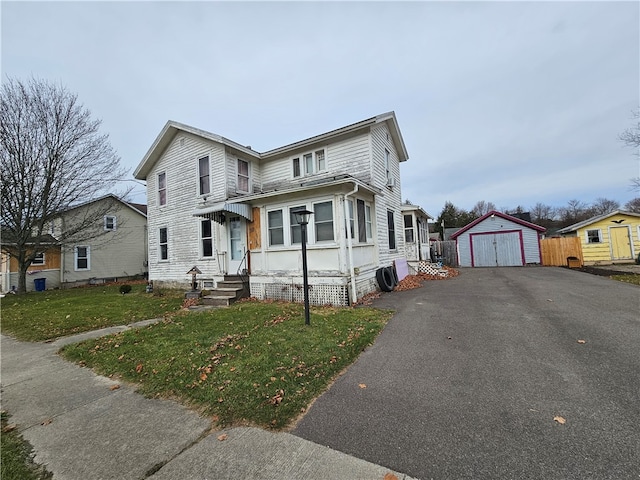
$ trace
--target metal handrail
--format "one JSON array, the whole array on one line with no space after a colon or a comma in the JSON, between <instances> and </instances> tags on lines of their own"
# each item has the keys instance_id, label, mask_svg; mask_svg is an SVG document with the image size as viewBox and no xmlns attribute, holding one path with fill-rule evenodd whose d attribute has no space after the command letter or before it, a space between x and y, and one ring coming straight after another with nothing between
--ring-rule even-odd
<instances>
[{"instance_id":1,"label":"metal handrail","mask_svg":"<svg viewBox=\"0 0 640 480\"><path fill-rule=\"evenodd\" d=\"M244 291L250 294L250 292L247 287L249 283L248 264L248 258L250 251L246 250L241 260L238 268L236 274L241 279L243 287L243 291Z\"/></svg>"}]
</instances>

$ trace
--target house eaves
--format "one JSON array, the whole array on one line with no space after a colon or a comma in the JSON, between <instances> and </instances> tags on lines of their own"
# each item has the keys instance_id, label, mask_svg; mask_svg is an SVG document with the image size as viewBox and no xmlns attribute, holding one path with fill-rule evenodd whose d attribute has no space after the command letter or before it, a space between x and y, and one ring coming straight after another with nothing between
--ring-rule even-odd
<instances>
[{"instance_id":1,"label":"house eaves","mask_svg":"<svg viewBox=\"0 0 640 480\"><path fill-rule=\"evenodd\" d=\"M400 206L400 208L402 212L408 212L415 211L420 213L425 217L429 219L433 219L434 218L418 205L404 204Z\"/></svg>"},{"instance_id":2,"label":"house eaves","mask_svg":"<svg viewBox=\"0 0 640 480\"><path fill-rule=\"evenodd\" d=\"M489 212L463 227L451 235L451 240L455 239L459 236L466 231L470 229L479 223L490 217L497 217L502 218L529 228L534 229L540 232L546 231L546 228L520 219L494 210Z\"/></svg>"},{"instance_id":3,"label":"house eaves","mask_svg":"<svg viewBox=\"0 0 640 480\"><path fill-rule=\"evenodd\" d=\"M394 111L382 114L315 136L262 153L260 158L267 159L277 157L321 143L327 142L341 136L350 134L373 126L381 123L386 122L397 150L400 162L408 160L408 154L394 112Z\"/></svg>"},{"instance_id":4,"label":"house eaves","mask_svg":"<svg viewBox=\"0 0 640 480\"><path fill-rule=\"evenodd\" d=\"M589 225L619 214L624 215L632 216L640 218L640 214L628 211L616 210L616 211L605 214L598 215L577 223L570 225L557 231L561 234L576 231L584 227Z\"/></svg>"},{"instance_id":5,"label":"house eaves","mask_svg":"<svg viewBox=\"0 0 640 480\"><path fill-rule=\"evenodd\" d=\"M175 137L178 132L182 131L208 140L213 141L237 150L248 156L258 159L260 158L260 154L247 147L216 134L174 121L170 120L166 124L152 145L139 164L134 172L134 178L141 180L146 180L148 174L156 162Z\"/></svg>"}]
</instances>

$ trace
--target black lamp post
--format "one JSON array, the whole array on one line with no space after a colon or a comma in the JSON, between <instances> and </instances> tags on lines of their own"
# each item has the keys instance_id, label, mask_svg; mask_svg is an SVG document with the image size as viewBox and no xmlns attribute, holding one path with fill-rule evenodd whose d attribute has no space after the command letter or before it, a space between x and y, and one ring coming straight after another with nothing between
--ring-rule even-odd
<instances>
[{"instance_id":1,"label":"black lamp post","mask_svg":"<svg viewBox=\"0 0 640 480\"><path fill-rule=\"evenodd\" d=\"M309 217L314 212L307 210L300 210L293 212L296 218L297 223L301 225L302 260L303 262L303 280L304 298L305 320L305 325L310 325L308 281L307 255L306 250L307 225L309 222Z\"/></svg>"}]
</instances>

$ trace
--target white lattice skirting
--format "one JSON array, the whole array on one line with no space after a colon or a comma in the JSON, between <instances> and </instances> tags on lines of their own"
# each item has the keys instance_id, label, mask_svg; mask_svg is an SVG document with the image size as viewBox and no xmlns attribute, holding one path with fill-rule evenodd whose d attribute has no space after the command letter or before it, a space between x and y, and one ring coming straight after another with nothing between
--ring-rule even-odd
<instances>
[{"instance_id":1,"label":"white lattice skirting","mask_svg":"<svg viewBox=\"0 0 640 480\"><path fill-rule=\"evenodd\" d=\"M420 261L418 265L418 272L422 274L434 275L441 276L448 276L447 270L442 269L442 263L431 263L423 261Z\"/></svg>"},{"instance_id":2,"label":"white lattice skirting","mask_svg":"<svg viewBox=\"0 0 640 480\"><path fill-rule=\"evenodd\" d=\"M289 284L281 283L252 283L250 284L251 296L260 299L267 299L288 301L295 302L304 302L304 296L303 285L294 283ZM349 302L348 285L321 285L309 285L309 303L313 305L336 305L347 306Z\"/></svg>"}]
</instances>

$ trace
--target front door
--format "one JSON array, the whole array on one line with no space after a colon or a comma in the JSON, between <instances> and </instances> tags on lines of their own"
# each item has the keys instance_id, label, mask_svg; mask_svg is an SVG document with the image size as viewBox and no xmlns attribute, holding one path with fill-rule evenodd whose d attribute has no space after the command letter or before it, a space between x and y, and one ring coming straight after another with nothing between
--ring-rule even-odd
<instances>
[{"instance_id":1,"label":"front door","mask_svg":"<svg viewBox=\"0 0 640 480\"><path fill-rule=\"evenodd\" d=\"M631 247L630 232L629 228L626 226L621 227L610 227L610 235L612 260L632 259L633 255Z\"/></svg>"},{"instance_id":2,"label":"front door","mask_svg":"<svg viewBox=\"0 0 640 480\"><path fill-rule=\"evenodd\" d=\"M236 275L242 270L248 269L247 258L245 258L246 246L246 224L245 219L239 216L230 216L227 222L228 242L228 250L229 254L228 259L228 273L231 275Z\"/></svg>"}]
</instances>

